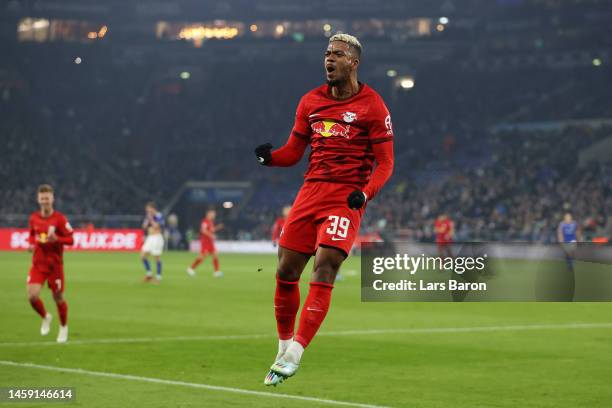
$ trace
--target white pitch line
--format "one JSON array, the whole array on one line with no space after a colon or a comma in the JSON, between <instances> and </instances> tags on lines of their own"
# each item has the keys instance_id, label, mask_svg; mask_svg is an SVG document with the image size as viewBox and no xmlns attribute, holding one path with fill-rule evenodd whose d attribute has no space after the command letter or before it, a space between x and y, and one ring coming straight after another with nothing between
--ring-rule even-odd
<instances>
[{"instance_id":1,"label":"white pitch line","mask_svg":"<svg viewBox=\"0 0 612 408\"><path fill-rule=\"evenodd\" d=\"M255 396L298 400L322 404L363 408L389 408L382 406L319 398L278 393L259 391L229 387L164 379L122 374L61 367L42 365L30 363L22 363L0 360L0 365L15 367L36 369L76 374L144 382L159 384L179 386L238 394L252 395Z\"/></svg>"},{"instance_id":2,"label":"white pitch line","mask_svg":"<svg viewBox=\"0 0 612 408\"><path fill-rule=\"evenodd\" d=\"M464 333L489 332L544 330L585 329L612 328L612 321L602 323L576 323L554 324L531 324L496 326L452 327L424 328L384 329L363 329L339 331L319 332L317 336L348 336L390 334L418 334L441 333ZM72 340L67 343L61 344L51 341L17 342L0 342L0 347L54 346L102 344L154 343L161 342L196 341L235 340L248 340L266 338L275 338L276 334L265 334L223 335L199 336L152 337L130 338L115 338L80 340Z\"/></svg>"}]
</instances>

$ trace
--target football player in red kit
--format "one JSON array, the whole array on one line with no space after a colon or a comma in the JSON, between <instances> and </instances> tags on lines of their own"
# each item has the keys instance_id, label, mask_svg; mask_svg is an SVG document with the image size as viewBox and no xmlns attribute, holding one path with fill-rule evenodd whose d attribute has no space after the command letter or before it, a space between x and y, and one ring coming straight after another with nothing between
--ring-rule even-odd
<instances>
[{"instance_id":1,"label":"football player in red kit","mask_svg":"<svg viewBox=\"0 0 612 408\"><path fill-rule=\"evenodd\" d=\"M281 236L283 227L285 223L289 213L291 209L291 206L285 206L282 211L282 215L278 217L273 225L271 237L274 246L276 247Z\"/></svg>"},{"instance_id":2,"label":"football player in red kit","mask_svg":"<svg viewBox=\"0 0 612 408\"><path fill-rule=\"evenodd\" d=\"M63 295L65 284L63 266L63 255L64 245L73 245L73 239L72 228L64 215L53 208L54 192L52 186L44 184L38 187L37 198L40 209L31 215L29 221L29 237L30 249L33 253L32 262L27 281L27 290L30 303L34 309L43 319L40 332L43 336L49 334L52 315L47 312L40 296L42 285L46 282L51 290L58 310L60 325L57 342L62 343L68 341L68 332L67 319L68 307Z\"/></svg>"},{"instance_id":3,"label":"football player in red kit","mask_svg":"<svg viewBox=\"0 0 612 408\"><path fill-rule=\"evenodd\" d=\"M219 270L219 262L215 246L216 231L217 232L223 229L223 224L215 224L216 212L215 210L208 210L204 218L202 219L200 229L200 242L201 246L200 253L189 268L187 268L187 273L191 276L195 276L195 270L200 263L210 254L212 257L214 271L213 273L213 277L222 277L224 273Z\"/></svg>"},{"instance_id":4,"label":"football player in red kit","mask_svg":"<svg viewBox=\"0 0 612 408\"><path fill-rule=\"evenodd\" d=\"M390 115L381 97L371 88L357 79L357 70L360 63L361 45L355 37L347 34L336 34L330 38L324 57L327 84L318 87L304 95L298 105L293 129L286 144L275 151L269 143L258 146L254 151L261 165L285 167L296 164L310 145L309 165L304 177L305 181L294 202L280 238L274 304L279 340L278 353L264 381L265 385L275 385L294 375L298 368L302 354L317 332L329 309L332 289L338 270L353 246L367 202L373 199L392 174L393 168L393 134ZM311 256L315 257L309 291L302 309L297 329L294 333L295 320L300 305L299 280L304 268Z\"/></svg>"},{"instance_id":5,"label":"football player in red kit","mask_svg":"<svg viewBox=\"0 0 612 408\"><path fill-rule=\"evenodd\" d=\"M439 256L445 258L453 256L452 251L452 247L454 232L454 222L450 219L446 213L443 213L438 216L434 223L434 230L436 237L436 241L438 249Z\"/></svg>"}]
</instances>

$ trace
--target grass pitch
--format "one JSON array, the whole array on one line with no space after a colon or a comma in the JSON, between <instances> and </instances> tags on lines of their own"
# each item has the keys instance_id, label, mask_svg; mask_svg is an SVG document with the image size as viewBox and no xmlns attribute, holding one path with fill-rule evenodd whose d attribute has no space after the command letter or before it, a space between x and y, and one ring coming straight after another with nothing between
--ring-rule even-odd
<instances>
[{"instance_id":1,"label":"grass pitch","mask_svg":"<svg viewBox=\"0 0 612 408\"><path fill-rule=\"evenodd\" d=\"M29 254L0 252L0 387L75 387L76 399L70 407L309 407L349 404L424 408L449 407L608 407L612 405L612 303L360 303L359 258L349 258L343 268L345 279L335 285L331 309L322 329L304 355L299 373L277 388L267 388L261 383L277 351L273 305L275 256L220 255L224 279L212 279L210 259L198 269L198 277L190 278L185 272L194 254L172 252L164 255L164 280L160 286L141 283L143 269L136 254L114 253L66 253L65 269L71 343L56 345L57 314L48 289L43 290L45 305L55 318L51 335L43 338L38 334L40 321L25 299L25 281L30 260ZM310 265L302 281L302 300L306 296ZM605 325L571 326L576 323L593 323ZM86 371L48 371L56 368ZM292 399L288 396L301 396L315 399ZM16 407L45 405L20 403Z\"/></svg>"}]
</instances>

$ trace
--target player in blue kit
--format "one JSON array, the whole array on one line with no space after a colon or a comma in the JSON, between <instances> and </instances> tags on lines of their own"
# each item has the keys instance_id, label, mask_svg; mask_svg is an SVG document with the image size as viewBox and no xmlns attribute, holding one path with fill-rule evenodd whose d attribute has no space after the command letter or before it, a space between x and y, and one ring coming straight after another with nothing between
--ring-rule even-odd
<instances>
[{"instance_id":1,"label":"player in blue kit","mask_svg":"<svg viewBox=\"0 0 612 408\"><path fill-rule=\"evenodd\" d=\"M573 218L571 212L566 212L563 219L559 224L557 230L557 237L558 241L566 255L567 264L570 270L573 271L573 261L578 242L582 239L581 232L577 223Z\"/></svg>"},{"instance_id":2,"label":"player in blue kit","mask_svg":"<svg viewBox=\"0 0 612 408\"><path fill-rule=\"evenodd\" d=\"M141 250L141 257L145 270L145 275L144 282L160 283L162 276L162 266L161 257L164 247L164 241L162 233L165 225L163 214L156 209L156 205L152 202L148 202L145 208L146 215L142 226L147 235ZM156 280L153 280L152 273L148 258L151 254L156 262Z\"/></svg>"}]
</instances>

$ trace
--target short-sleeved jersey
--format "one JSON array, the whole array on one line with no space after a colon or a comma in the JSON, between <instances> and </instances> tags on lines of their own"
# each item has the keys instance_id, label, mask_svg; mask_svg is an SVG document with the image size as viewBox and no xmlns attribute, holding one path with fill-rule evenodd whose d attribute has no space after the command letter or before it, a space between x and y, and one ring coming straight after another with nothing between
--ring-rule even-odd
<instances>
[{"instance_id":1,"label":"short-sleeved jersey","mask_svg":"<svg viewBox=\"0 0 612 408\"><path fill-rule=\"evenodd\" d=\"M348 183L363 185L367 183L373 170L374 156L371 144L387 142L393 140L393 133L390 114L381 97L369 86L360 83L360 91L349 99L337 100L330 95L328 85L320 86L303 96L298 106L292 134L308 142L311 147L309 166L304 176L306 181L322 181Z\"/></svg>"},{"instance_id":2,"label":"short-sleeved jersey","mask_svg":"<svg viewBox=\"0 0 612 408\"><path fill-rule=\"evenodd\" d=\"M32 262L34 266L44 267L50 265L59 265L63 264L63 257L64 245L72 245L73 241L73 230L65 216L60 211L54 211L49 217L43 217L39 210L30 215L29 224L29 243L34 246L33 258ZM48 242L48 237L50 229L54 229L58 240L54 242Z\"/></svg>"},{"instance_id":3,"label":"short-sleeved jersey","mask_svg":"<svg viewBox=\"0 0 612 408\"><path fill-rule=\"evenodd\" d=\"M203 218L201 222L200 231L200 240L208 242L215 241L207 235L206 235L201 231L206 231L214 233L215 229L214 222L206 218Z\"/></svg>"},{"instance_id":4,"label":"short-sleeved jersey","mask_svg":"<svg viewBox=\"0 0 612 408\"><path fill-rule=\"evenodd\" d=\"M577 231L578 227L576 222L574 221L568 223L562 222L558 225L561 232L563 239L563 243L577 242Z\"/></svg>"},{"instance_id":5,"label":"short-sleeved jersey","mask_svg":"<svg viewBox=\"0 0 612 408\"><path fill-rule=\"evenodd\" d=\"M445 219L437 219L434 224L434 228L436 237L436 243L448 243L452 242L452 236L453 224L452 220L447 218Z\"/></svg>"}]
</instances>

